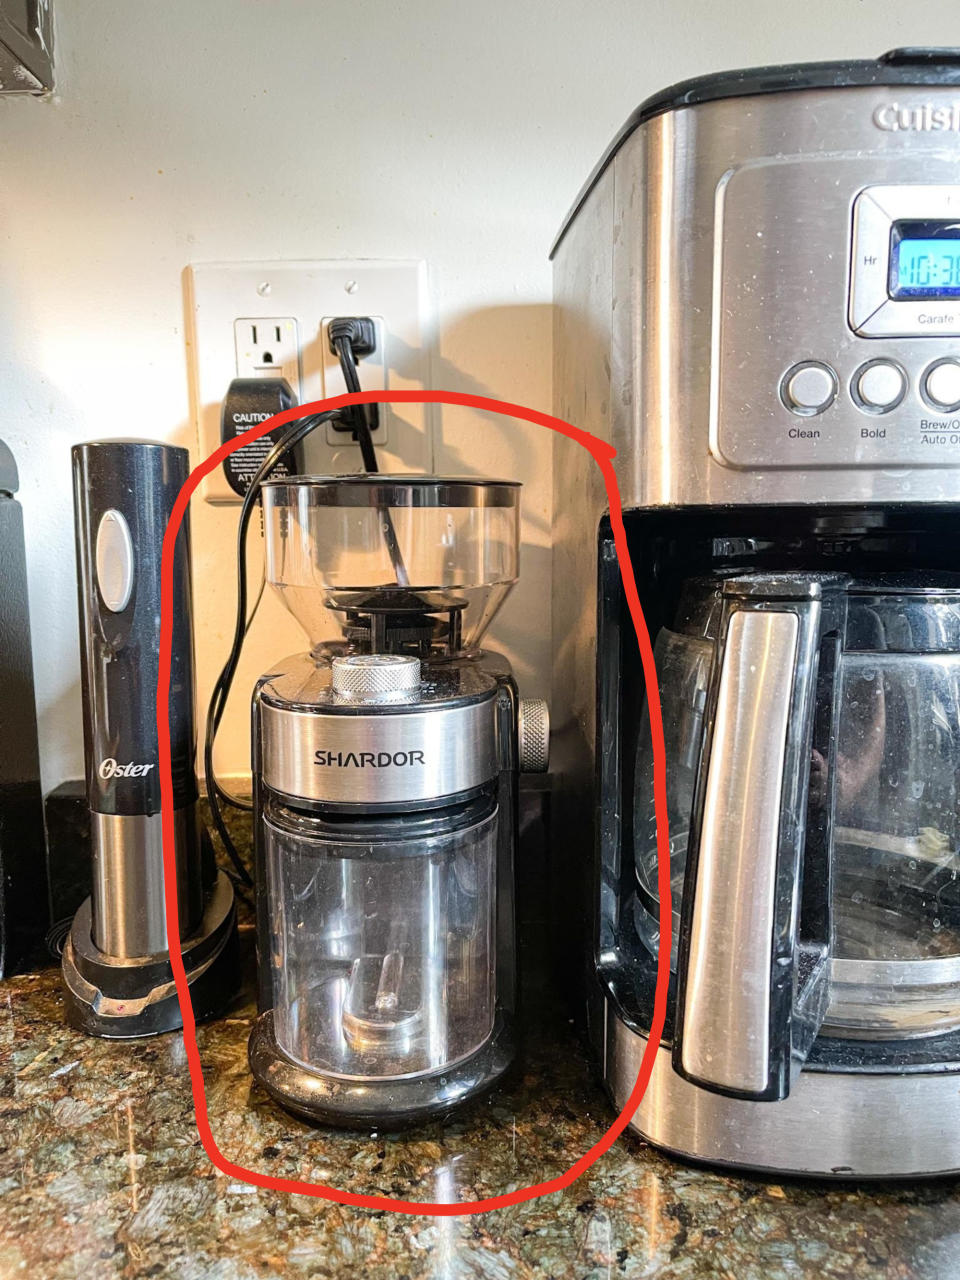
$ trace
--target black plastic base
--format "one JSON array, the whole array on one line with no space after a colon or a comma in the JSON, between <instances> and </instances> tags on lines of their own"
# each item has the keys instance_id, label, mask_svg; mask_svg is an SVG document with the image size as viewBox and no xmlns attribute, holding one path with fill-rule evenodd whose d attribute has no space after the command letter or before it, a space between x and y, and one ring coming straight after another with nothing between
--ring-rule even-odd
<instances>
[{"instance_id":1,"label":"black plastic base","mask_svg":"<svg viewBox=\"0 0 960 1280\"><path fill-rule=\"evenodd\" d=\"M489 1089L502 1077L512 1063L515 1051L513 1033L504 1015L498 1013L491 1036L472 1056L439 1071L403 1078L378 1079L372 1078L350 1079L308 1070L285 1055L276 1042L272 1009L258 1017L249 1040L248 1057L253 1076L279 1105L299 1118L345 1128L362 1130L397 1131L449 1114L452 1110Z\"/></svg>"},{"instance_id":2,"label":"black plastic base","mask_svg":"<svg viewBox=\"0 0 960 1280\"><path fill-rule=\"evenodd\" d=\"M88 1034L106 1038L139 1038L179 1029L183 1023L168 954L123 960L105 955L96 948L91 938L91 906L89 898L78 911L63 951L62 968L67 1019L72 1026ZM197 933L182 942L182 951L195 1019L199 1022L219 1014L238 989L239 977L238 939L233 887L221 871L209 896Z\"/></svg>"}]
</instances>

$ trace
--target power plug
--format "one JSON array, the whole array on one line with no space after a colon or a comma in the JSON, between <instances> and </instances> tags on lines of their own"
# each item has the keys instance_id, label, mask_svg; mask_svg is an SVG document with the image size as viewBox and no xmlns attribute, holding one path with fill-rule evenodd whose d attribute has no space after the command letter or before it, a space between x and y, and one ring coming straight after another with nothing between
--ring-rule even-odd
<instances>
[{"instance_id":1,"label":"power plug","mask_svg":"<svg viewBox=\"0 0 960 1280\"><path fill-rule=\"evenodd\" d=\"M338 316L331 319L327 326L329 347L332 354L339 356L337 345L338 339L348 341L356 358L360 359L371 355L377 350L377 335L375 321L369 317Z\"/></svg>"},{"instance_id":2,"label":"power plug","mask_svg":"<svg viewBox=\"0 0 960 1280\"><path fill-rule=\"evenodd\" d=\"M222 403L221 424L221 439L225 443L272 416L296 405L298 401L285 378L268 376L260 378L238 378L231 381ZM274 429L253 442L234 451L223 463L223 471L231 490L241 498L245 495L260 466L288 428L289 424ZM304 469L302 443L284 455L273 474L279 476L301 473Z\"/></svg>"},{"instance_id":3,"label":"power plug","mask_svg":"<svg viewBox=\"0 0 960 1280\"><path fill-rule=\"evenodd\" d=\"M325 322L330 352L337 358L347 390L354 393L362 389L356 366L362 358L372 356L377 350L377 325L372 317L336 316ZM354 406L344 411L342 420L329 423L333 432L349 432L367 454L365 464L368 470L376 469L370 449L373 434L379 428L379 405L372 404L365 406ZM366 443L360 430L366 422Z\"/></svg>"}]
</instances>

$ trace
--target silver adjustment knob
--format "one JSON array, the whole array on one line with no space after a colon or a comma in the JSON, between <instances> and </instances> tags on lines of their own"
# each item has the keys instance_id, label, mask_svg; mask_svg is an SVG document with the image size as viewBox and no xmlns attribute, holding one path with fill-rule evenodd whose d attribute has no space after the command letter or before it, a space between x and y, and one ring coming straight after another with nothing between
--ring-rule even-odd
<instances>
[{"instance_id":1,"label":"silver adjustment knob","mask_svg":"<svg viewBox=\"0 0 960 1280\"><path fill-rule=\"evenodd\" d=\"M331 664L331 687L336 695L346 700L368 703L402 701L415 697L420 688L421 680L420 662L418 658L398 655L354 655L333 657Z\"/></svg>"},{"instance_id":2,"label":"silver adjustment knob","mask_svg":"<svg viewBox=\"0 0 960 1280\"><path fill-rule=\"evenodd\" d=\"M538 772L546 772L549 764L549 748L550 722L548 704L543 699L520 699L518 707L518 750L520 771L529 773Z\"/></svg>"}]
</instances>

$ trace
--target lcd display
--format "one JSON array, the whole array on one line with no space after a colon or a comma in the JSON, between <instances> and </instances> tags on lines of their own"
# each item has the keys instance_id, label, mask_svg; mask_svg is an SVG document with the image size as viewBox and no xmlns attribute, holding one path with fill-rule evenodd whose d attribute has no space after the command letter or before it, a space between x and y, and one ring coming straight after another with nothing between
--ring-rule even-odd
<instances>
[{"instance_id":1,"label":"lcd display","mask_svg":"<svg viewBox=\"0 0 960 1280\"><path fill-rule=\"evenodd\" d=\"M919 223L898 222L894 224L891 240L890 285L889 291L891 298L934 299L960 297L960 224L927 222Z\"/></svg>"}]
</instances>

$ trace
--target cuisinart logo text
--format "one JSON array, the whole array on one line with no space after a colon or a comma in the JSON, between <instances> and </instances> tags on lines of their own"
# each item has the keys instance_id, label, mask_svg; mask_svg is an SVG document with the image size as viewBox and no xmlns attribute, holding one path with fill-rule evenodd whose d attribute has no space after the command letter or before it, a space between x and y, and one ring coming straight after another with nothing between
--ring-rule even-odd
<instances>
[{"instance_id":1,"label":"cuisinart logo text","mask_svg":"<svg viewBox=\"0 0 960 1280\"><path fill-rule=\"evenodd\" d=\"M906 131L925 132L960 131L960 100L950 105L935 105L929 102L910 105L904 105L896 102L886 103L876 108L872 117L874 125L883 131L894 132Z\"/></svg>"},{"instance_id":2,"label":"cuisinart logo text","mask_svg":"<svg viewBox=\"0 0 960 1280\"><path fill-rule=\"evenodd\" d=\"M320 749L315 751L314 762L319 766L343 768L377 768L400 767L425 763L424 752L419 750L392 752L336 752Z\"/></svg>"},{"instance_id":3,"label":"cuisinart logo text","mask_svg":"<svg viewBox=\"0 0 960 1280\"><path fill-rule=\"evenodd\" d=\"M123 764L118 763L115 759L107 758L101 762L98 772L101 779L108 780L119 777L144 777L155 767L152 763L148 764L129 763Z\"/></svg>"}]
</instances>

